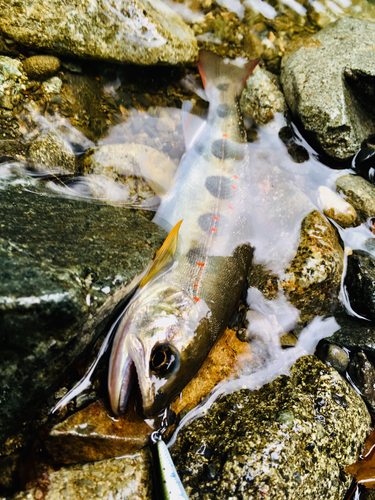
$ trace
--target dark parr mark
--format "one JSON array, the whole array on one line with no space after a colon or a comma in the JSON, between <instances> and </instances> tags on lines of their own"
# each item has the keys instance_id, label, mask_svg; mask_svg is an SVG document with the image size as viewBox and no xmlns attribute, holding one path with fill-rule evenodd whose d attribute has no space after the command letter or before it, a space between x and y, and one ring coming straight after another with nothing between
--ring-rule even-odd
<instances>
[{"instance_id":1,"label":"dark parr mark","mask_svg":"<svg viewBox=\"0 0 375 500\"><path fill-rule=\"evenodd\" d=\"M220 91L224 91L228 90L229 86L229 84L227 83L225 84L221 84L217 85L217 89Z\"/></svg>"},{"instance_id":2,"label":"dark parr mark","mask_svg":"<svg viewBox=\"0 0 375 500\"><path fill-rule=\"evenodd\" d=\"M224 176L208 176L205 182L205 186L209 192L211 194L215 197L221 199L228 199L232 197L235 191L232 188L232 179L228 178Z\"/></svg>"},{"instance_id":3,"label":"dark parr mark","mask_svg":"<svg viewBox=\"0 0 375 500\"><path fill-rule=\"evenodd\" d=\"M196 142L195 146L194 144L194 149L198 154L198 155L202 156L204 152L205 148L205 146L204 144L200 142Z\"/></svg>"},{"instance_id":4,"label":"dark parr mark","mask_svg":"<svg viewBox=\"0 0 375 500\"><path fill-rule=\"evenodd\" d=\"M235 143L231 142L226 139L217 139L212 143L211 150L212 154L216 157L222 160L228 159L243 160L243 155L241 151L239 146Z\"/></svg>"},{"instance_id":5,"label":"dark parr mark","mask_svg":"<svg viewBox=\"0 0 375 500\"><path fill-rule=\"evenodd\" d=\"M221 104L217 106L216 111L217 115L221 118L223 118L229 116L231 112L231 108L229 105L225 104Z\"/></svg>"},{"instance_id":6,"label":"dark parr mark","mask_svg":"<svg viewBox=\"0 0 375 500\"><path fill-rule=\"evenodd\" d=\"M216 234L218 231L222 217L220 217L220 219L212 213L208 213L201 215L198 219L198 223L201 229L206 232L210 234Z\"/></svg>"}]
</instances>

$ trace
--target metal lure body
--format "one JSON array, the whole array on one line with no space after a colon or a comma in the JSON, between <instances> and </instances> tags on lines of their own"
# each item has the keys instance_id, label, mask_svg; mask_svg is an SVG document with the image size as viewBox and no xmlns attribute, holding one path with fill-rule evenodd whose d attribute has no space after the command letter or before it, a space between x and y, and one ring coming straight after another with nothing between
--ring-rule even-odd
<instances>
[{"instance_id":1,"label":"metal lure body","mask_svg":"<svg viewBox=\"0 0 375 500\"><path fill-rule=\"evenodd\" d=\"M245 192L241 187L248 159L237 101L245 80L257 62L238 65L207 52L202 52L199 67L210 104L207 121L188 115L185 125L187 151L180 164L173 187L162 201L154 221L165 228L173 226L183 219L179 234L179 246L172 263L168 264L138 291L124 315L116 334L111 353L108 385L112 409L116 414L123 413L131 386L135 366L143 402L145 416L153 416L161 412L187 384L199 369L216 340L224 330L237 304L246 279L253 252L246 237L244 214Z\"/></svg>"}]
</instances>

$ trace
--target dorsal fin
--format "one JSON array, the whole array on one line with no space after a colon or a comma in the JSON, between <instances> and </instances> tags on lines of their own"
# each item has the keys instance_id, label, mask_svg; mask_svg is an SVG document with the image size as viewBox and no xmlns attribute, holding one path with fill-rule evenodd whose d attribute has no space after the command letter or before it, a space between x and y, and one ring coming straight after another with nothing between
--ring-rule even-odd
<instances>
[{"instance_id":1,"label":"dorsal fin","mask_svg":"<svg viewBox=\"0 0 375 500\"><path fill-rule=\"evenodd\" d=\"M161 247L157 253L153 262L147 274L142 280L140 284L140 289L147 284L155 274L171 260L176 252L178 239L178 232L182 222L181 219L174 227L171 231Z\"/></svg>"}]
</instances>

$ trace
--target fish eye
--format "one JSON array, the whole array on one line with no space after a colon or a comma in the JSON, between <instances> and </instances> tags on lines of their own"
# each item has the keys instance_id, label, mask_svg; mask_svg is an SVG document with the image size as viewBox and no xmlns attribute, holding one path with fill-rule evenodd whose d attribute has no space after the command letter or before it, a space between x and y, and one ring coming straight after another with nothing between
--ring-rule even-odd
<instances>
[{"instance_id":1,"label":"fish eye","mask_svg":"<svg viewBox=\"0 0 375 500\"><path fill-rule=\"evenodd\" d=\"M151 354L150 363L150 367L153 372L159 375L169 374L173 372L178 366L179 362L179 358L177 353L175 349L169 344L160 344L155 346Z\"/></svg>"}]
</instances>

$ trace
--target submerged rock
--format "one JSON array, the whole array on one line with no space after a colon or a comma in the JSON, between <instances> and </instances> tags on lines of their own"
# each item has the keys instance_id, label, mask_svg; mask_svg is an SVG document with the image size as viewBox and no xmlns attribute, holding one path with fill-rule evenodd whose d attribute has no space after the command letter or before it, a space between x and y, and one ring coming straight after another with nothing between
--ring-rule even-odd
<instances>
[{"instance_id":1,"label":"submerged rock","mask_svg":"<svg viewBox=\"0 0 375 500\"><path fill-rule=\"evenodd\" d=\"M306 130L313 136L328 155L338 159L345 159L356 153L361 146L362 141L375 132L375 120L368 105L369 98L365 88L372 87L375 77L375 67L373 55L373 47L375 43L375 26L372 22L349 18L342 18L328 26L306 41L304 45L283 61L281 79L286 100L293 113L302 123ZM365 106L362 101L368 102Z\"/></svg>"},{"instance_id":2,"label":"submerged rock","mask_svg":"<svg viewBox=\"0 0 375 500\"><path fill-rule=\"evenodd\" d=\"M271 73L262 69L258 69L251 77L247 79L246 83L241 96L240 104L242 112L251 116L257 122L261 124L268 124L273 118L275 113L282 113L286 111L286 106L285 99L281 90L278 77Z\"/></svg>"},{"instance_id":3,"label":"submerged rock","mask_svg":"<svg viewBox=\"0 0 375 500\"><path fill-rule=\"evenodd\" d=\"M23 422L32 420L35 410L54 388L56 383L90 343L110 325L137 278L153 257L165 238L165 232L139 215L120 208L59 196L36 180L12 177L1 182L0 295L0 308L2 355L0 362L0 443Z\"/></svg>"},{"instance_id":4,"label":"submerged rock","mask_svg":"<svg viewBox=\"0 0 375 500\"><path fill-rule=\"evenodd\" d=\"M370 427L370 417L364 403L360 397L335 370L326 366L313 356L305 356L297 361L292 368L290 377L280 376L273 382L256 391L243 390L226 396L211 407L205 415L189 424L180 431L176 443L171 449L179 473L190 499L213 499L276 498L280 500L288 498L303 498L307 500L341 500L352 479L341 475L342 468L356 460L361 450Z\"/></svg>"},{"instance_id":5,"label":"submerged rock","mask_svg":"<svg viewBox=\"0 0 375 500\"><path fill-rule=\"evenodd\" d=\"M96 500L103 499L150 500L152 488L150 473L150 458L147 449L134 454L121 458L76 465L68 467L63 467L57 471L48 471L46 479L40 485L29 490L15 494L10 500L67 500L76 500L89 499Z\"/></svg>"},{"instance_id":6,"label":"submerged rock","mask_svg":"<svg viewBox=\"0 0 375 500\"><path fill-rule=\"evenodd\" d=\"M355 209L361 222L375 215L375 187L370 183L361 177L349 174L350 175L344 175L338 178L336 182L337 190L345 196L348 201Z\"/></svg>"},{"instance_id":7,"label":"submerged rock","mask_svg":"<svg viewBox=\"0 0 375 500\"><path fill-rule=\"evenodd\" d=\"M346 278L344 282L349 296L350 304L354 311L368 319L375 320L375 259L368 252L361 250L355 250L348 257Z\"/></svg>"},{"instance_id":8,"label":"submerged rock","mask_svg":"<svg viewBox=\"0 0 375 500\"><path fill-rule=\"evenodd\" d=\"M27 4L21 4L16 0L0 0L0 31L17 42L29 47L51 51L58 54L87 58L103 59L109 61L142 64L152 64L163 63L174 64L196 61L198 53L197 43L190 29L179 16L159 0L125 0L121 2L100 0L90 1L69 0L63 3L58 0L34 0Z\"/></svg>"},{"instance_id":9,"label":"submerged rock","mask_svg":"<svg viewBox=\"0 0 375 500\"><path fill-rule=\"evenodd\" d=\"M331 366L336 369L340 373L344 374L348 366L349 361L349 357L346 351L339 346L332 343L322 342L317 348L315 353L318 358L329 366Z\"/></svg>"}]
</instances>

